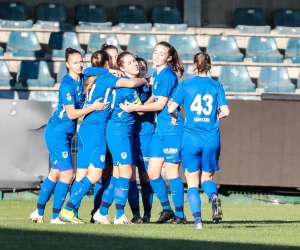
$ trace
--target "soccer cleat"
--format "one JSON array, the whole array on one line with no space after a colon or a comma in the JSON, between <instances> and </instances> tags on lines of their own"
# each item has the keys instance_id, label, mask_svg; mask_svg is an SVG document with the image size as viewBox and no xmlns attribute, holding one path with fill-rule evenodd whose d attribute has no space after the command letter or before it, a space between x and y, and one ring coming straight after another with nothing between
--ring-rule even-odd
<instances>
[{"instance_id":1,"label":"soccer cleat","mask_svg":"<svg viewBox=\"0 0 300 250\"><path fill-rule=\"evenodd\" d=\"M160 214L160 216L158 220L155 222L158 224L162 224L166 222L174 217L174 212L171 210L163 210Z\"/></svg>"},{"instance_id":2,"label":"soccer cleat","mask_svg":"<svg viewBox=\"0 0 300 250\"><path fill-rule=\"evenodd\" d=\"M147 223L145 224L150 223L150 217L144 216L142 219L144 224L145 223Z\"/></svg>"},{"instance_id":3,"label":"soccer cleat","mask_svg":"<svg viewBox=\"0 0 300 250\"><path fill-rule=\"evenodd\" d=\"M97 224L111 224L111 218L107 215L101 215L99 211L99 210L95 212L91 220L91 222L93 218L94 223Z\"/></svg>"},{"instance_id":4,"label":"soccer cleat","mask_svg":"<svg viewBox=\"0 0 300 250\"><path fill-rule=\"evenodd\" d=\"M142 220L141 216L136 215L135 214L131 220L132 223L137 224L142 224L143 222L143 218Z\"/></svg>"},{"instance_id":5,"label":"soccer cleat","mask_svg":"<svg viewBox=\"0 0 300 250\"><path fill-rule=\"evenodd\" d=\"M202 223L198 223L194 225L193 229L197 230L202 229L203 229L203 224Z\"/></svg>"},{"instance_id":6,"label":"soccer cleat","mask_svg":"<svg viewBox=\"0 0 300 250\"><path fill-rule=\"evenodd\" d=\"M30 214L29 219L33 222L40 224L43 223L43 216L41 216L38 214L38 210L37 209L32 213Z\"/></svg>"},{"instance_id":7,"label":"soccer cleat","mask_svg":"<svg viewBox=\"0 0 300 250\"><path fill-rule=\"evenodd\" d=\"M212 200L212 218L213 222L217 224L218 223L222 220L223 214L222 215L221 201L219 197L217 196L215 196Z\"/></svg>"},{"instance_id":8,"label":"soccer cleat","mask_svg":"<svg viewBox=\"0 0 300 250\"><path fill-rule=\"evenodd\" d=\"M66 222L74 224L85 224L80 219L76 218L73 211L69 211L65 209L61 210L59 217L63 222Z\"/></svg>"},{"instance_id":9,"label":"soccer cleat","mask_svg":"<svg viewBox=\"0 0 300 250\"><path fill-rule=\"evenodd\" d=\"M50 224L67 224L67 223L59 219L59 217L55 219L51 219Z\"/></svg>"},{"instance_id":10,"label":"soccer cleat","mask_svg":"<svg viewBox=\"0 0 300 250\"><path fill-rule=\"evenodd\" d=\"M173 224L186 224L187 222L186 217L182 218L178 217L179 216L175 216L171 219L170 223Z\"/></svg>"},{"instance_id":11,"label":"soccer cleat","mask_svg":"<svg viewBox=\"0 0 300 250\"><path fill-rule=\"evenodd\" d=\"M125 225L134 225L134 223L133 223L127 218L125 214L124 214L119 218L117 220L116 216L114 220L114 224Z\"/></svg>"}]
</instances>

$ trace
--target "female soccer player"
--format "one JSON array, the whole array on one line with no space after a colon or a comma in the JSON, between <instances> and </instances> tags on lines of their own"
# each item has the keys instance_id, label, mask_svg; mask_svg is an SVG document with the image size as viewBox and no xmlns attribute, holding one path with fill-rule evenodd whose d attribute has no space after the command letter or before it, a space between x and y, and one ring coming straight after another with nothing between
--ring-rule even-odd
<instances>
[{"instance_id":1,"label":"female soccer player","mask_svg":"<svg viewBox=\"0 0 300 250\"><path fill-rule=\"evenodd\" d=\"M182 167L186 177L188 186L188 200L190 208L195 220L195 229L199 229L203 228L201 216L201 202L198 188L199 186L199 176L201 176L201 185L203 190L212 202L212 218L214 222L218 223L222 218L221 202L218 196L217 186L211 179L215 171L220 171L218 163L220 152L220 142L219 119L229 115L229 110L225 96L224 90L221 83L208 77L207 74L211 68L211 61L208 54L200 52L194 56L194 72L196 76L182 82L178 88L172 102L169 107L168 111L177 119L177 114L176 109L184 104L185 113L186 117L181 151Z\"/></svg>"},{"instance_id":2,"label":"female soccer player","mask_svg":"<svg viewBox=\"0 0 300 250\"><path fill-rule=\"evenodd\" d=\"M72 223L81 223L81 221L74 216L73 210L86 194L94 183L101 178L103 170L105 167L106 143L105 133L107 124L111 111L110 106L104 110L99 111L95 111L85 116L78 133L78 157L77 174L80 176L86 176L79 180L76 177L78 184L73 188L75 189L73 194L60 214L60 216L64 221ZM132 79L118 78L108 73L97 76L99 77L91 77L86 80L84 86L84 92L86 95L86 105L91 106L95 99L103 98L105 102L108 100L111 88L122 87L137 87L146 83L145 79L138 78ZM110 55L105 51L102 50L94 52L91 59L92 66L99 67L110 68L111 64Z\"/></svg>"},{"instance_id":3,"label":"female soccer player","mask_svg":"<svg viewBox=\"0 0 300 250\"><path fill-rule=\"evenodd\" d=\"M43 218L45 206L54 190L54 199L51 224L62 224L58 217L65 198L67 194L69 185L73 177L73 169L71 157L71 140L76 130L77 122L78 118L96 110L100 110L105 109L109 104L105 102L100 104L99 99L94 100L93 104L86 108L82 109L84 103L83 86L83 77L82 73L83 65L83 60L80 52L71 48L67 48L65 54L66 65L68 72L62 80L59 90L59 100L58 107L51 118L48 122L44 134L46 145L50 153L51 167L50 173L43 183L39 196L36 210L29 216L31 220L38 223L43 223ZM93 73L100 74L107 72L107 70L101 69Z\"/></svg>"},{"instance_id":4,"label":"female soccer player","mask_svg":"<svg viewBox=\"0 0 300 250\"><path fill-rule=\"evenodd\" d=\"M137 114L133 130L133 170L132 177L130 181L129 191L128 196L128 201L132 211L133 215L131 222L136 224L143 223L149 223L150 221L153 197L153 190L149 181L149 178L147 173L149 157L149 149L153 133L154 133L154 112L147 112L141 116ZM144 85L138 88L139 95L142 103L146 103L152 95L151 89ZM142 199L144 208L144 214L143 219L140 214L139 203L139 193L136 181L136 166L138 169L140 179ZM147 62L142 58L136 57L139 67L139 77L146 78L148 70L147 66Z\"/></svg>"},{"instance_id":5,"label":"female soccer player","mask_svg":"<svg viewBox=\"0 0 300 250\"><path fill-rule=\"evenodd\" d=\"M94 215L94 220L98 222L104 217L108 218L108 209L115 197L116 209L116 216L114 220L114 224L132 224L128 219L124 213L124 208L127 200L129 187L129 183L132 173L132 165L133 161L132 152L132 132L135 119L135 115L124 112L120 109L119 104L126 101L137 104L141 104L137 88L130 89L128 88L119 88L113 91L113 98L112 102L113 110L112 114L108 122L106 133L108 147L112 155L114 168L113 174L110 185L115 182L114 197L112 192L111 194L112 199L108 202L104 201L104 196L99 210ZM134 56L128 52L123 52L118 55L117 62L118 68L125 73L125 77L130 79L136 77L139 72L138 64Z\"/></svg>"},{"instance_id":6,"label":"female soccer player","mask_svg":"<svg viewBox=\"0 0 300 250\"><path fill-rule=\"evenodd\" d=\"M172 218L172 223L177 224L185 223L186 221L183 210L184 200L184 188L179 173L179 152L181 143L183 128L183 118L179 113L176 126L172 122L172 117L168 112L168 101L173 95L178 85L178 79L176 74L181 77L184 71L182 63L175 48L167 42L161 42L157 44L153 53L153 63L156 67L156 72L154 72L154 83L152 89L155 102L144 105L136 105L127 103L119 105L123 110L127 112L139 111L138 112L156 111L157 117L156 130L151 142L149 154L149 162L148 173L151 185L161 203L163 210L157 223L164 223ZM175 216L168 199L167 188L165 182L161 176L161 171L164 164L166 172L166 176L170 184L172 197L175 208Z\"/></svg>"}]
</instances>

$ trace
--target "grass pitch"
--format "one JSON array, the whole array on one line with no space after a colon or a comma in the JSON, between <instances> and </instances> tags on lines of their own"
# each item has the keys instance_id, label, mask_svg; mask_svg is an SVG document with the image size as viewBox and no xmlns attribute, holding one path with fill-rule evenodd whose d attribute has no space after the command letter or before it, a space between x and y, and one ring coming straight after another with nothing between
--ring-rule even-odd
<instances>
[{"instance_id":1,"label":"grass pitch","mask_svg":"<svg viewBox=\"0 0 300 250\"><path fill-rule=\"evenodd\" d=\"M216 225L211 222L211 204L203 204L202 212L204 221L204 230L193 230L192 217L187 204L184 205L189 223L185 225L173 225L167 224L161 225L149 224L129 226L117 225L94 225L89 223L91 209L93 205L91 201L84 201L80 210L80 217L87 223L83 225L50 225L51 209L51 201L47 207L44 224L35 224L29 221L28 216L35 208L36 201L0 201L0 250L19 249L25 250L29 249L54 250L62 249L66 250L71 249L103 249L107 250L122 249L132 249L136 250L151 249L168 249L172 250L183 249L189 250L198 249L212 250L219 249L230 250L235 249L244 250L269 249L275 250L300 249L300 206L294 205L241 205L223 204L224 218L222 222ZM152 216L152 222L156 220L161 209L159 204L155 201ZM110 212L111 217L115 216L113 205ZM131 213L126 205L127 210L126 214L131 218Z\"/></svg>"}]
</instances>

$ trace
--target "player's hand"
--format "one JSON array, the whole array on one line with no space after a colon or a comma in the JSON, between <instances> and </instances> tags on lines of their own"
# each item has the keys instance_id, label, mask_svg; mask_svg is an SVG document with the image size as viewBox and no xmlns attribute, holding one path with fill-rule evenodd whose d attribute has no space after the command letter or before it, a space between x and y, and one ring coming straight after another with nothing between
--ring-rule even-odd
<instances>
[{"instance_id":1,"label":"player's hand","mask_svg":"<svg viewBox=\"0 0 300 250\"><path fill-rule=\"evenodd\" d=\"M130 113L136 111L135 109L137 105L130 103L126 101L125 102L123 105L122 103L120 104L119 105L120 108L124 111L128 113Z\"/></svg>"},{"instance_id":2,"label":"player's hand","mask_svg":"<svg viewBox=\"0 0 300 250\"><path fill-rule=\"evenodd\" d=\"M94 102L91 106L93 110L103 110L107 108L109 104L109 102L101 103L100 101L103 99L101 98L98 99L94 101Z\"/></svg>"},{"instance_id":3,"label":"player's hand","mask_svg":"<svg viewBox=\"0 0 300 250\"><path fill-rule=\"evenodd\" d=\"M125 75L124 72L120 71L121 70L109 69L109 72L114 75L118 77L123 77Z\"/></svg>"},{"instance_id":4,"label":"player's hand","mask_svg":"<svg viewBox=\"0 0 300 250\"><path fill-rule=\"evenodd\" d=\"M174 117L172 117L172 121L171 122L174 126L178 126L177 121L178 120Z\"/></svg>"}]
</instances>

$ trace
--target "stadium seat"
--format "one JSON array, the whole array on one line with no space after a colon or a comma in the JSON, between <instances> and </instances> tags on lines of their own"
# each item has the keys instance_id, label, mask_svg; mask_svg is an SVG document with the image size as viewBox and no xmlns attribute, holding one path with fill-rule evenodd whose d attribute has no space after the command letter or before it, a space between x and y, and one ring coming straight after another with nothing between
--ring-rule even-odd
<instances>
[{"instance_id":1,"label":"stadium seat","mask_svg":"<svg viewBox=\"0 0 300 250\"><path fill-rule=\"evenodd\" d=\"M0 56L3 56L4 54L4 50L0 45Z\"/></svg>"},{"instance_id":2,"label":"stadium seat","mask_svg":"<svg viewBox=\"0 0 300 250\"><path fill-rule=\"evenodd\" d=\"M155 35L151 34L131 34L129 40L127 50L128 51L138 55L140 57L146 59L152 59L152 55L155 47L157 43L157 39Z\"/></svg>"},{"instance_id":3,"label":"stadium seat","mask_svg":"<svg viewBox=\"0 0 300 250\"><path fill-rule=\"evenodd\" d=\"M200 52L195 36L191 35L171 35L169 39L170 44L175 47L178 52L179 55L182 60L193 60L193 56L197 53Z\"/></svg>"},{"instance_id":4,"label":"stadium seat","mask_svg":"<svg viewBox=\"0 0 300 250\"><path fill-rule=\"evenodd\" d=\"M74 32L53 32L55 33L51 33L49 41L49 49L52 50L52 57L54 58L61 57L65 57L65 49L70 47L80 51L84 58L85 54L84 50L80 46L77 34Z\"/></svg>"},{"instance_id":5,"label":"stadium seat","mask_svg":"<svg viewBox=\"0 0 300 250\"><path fill-rule=\"evenodd\" d=\"M0 86L13 86L15 85L15 81L14 80L11 76L9 70L5 61L1 60L0 61Z\"/></svg>"},{"instance_id":6,"label":"stadium seat","mask_svg":"<svg viewBox=\"0 0 300 250\"><path fill-rule=\"evenodd\" d=\"M70 23L66 23L67 16L65 7L61 4L54 3L56 4L48 3L42 3L37 6L37 24L41 26L39 27L42 29L53 29L58 28L62 30L70 29L72 28L72 24Z\"/></svg>"},{"instance_id":7,"label":"stadium seat","mask_svg":"<svg viewBox=\"0 0 300 250\"><path fill-rule=\"evenodd\" d=\"M112 28L112 24L111 22L107 22L107 15L105 10L103 6L99 5L82 4L77 6L76 11L76 19L80 28L80 29L87 30L111 30Z\"/></svg>"},{"instance_id":8,"label":"stadium seat","mask_svg":"<svg viewBox=\"0 0 300 250\"><path fill-rule=\"evenodd\" d=\"M255 84L252 82L250 77L246 66L222 66L218 80L218 81L222 83L223 86L225 91L240 92L253 92L257 89L256 88Z\"/></svg>"},{"instance_id":9,"label":"stadium seat","mask_svg":"<svg viewBox=\"0 0 300 250\"><path fill-rule=\"evenodd\" d=\"M154 23L154 27L155 31L161 31L176 32L174 31L179 32L183 32L187 31L187 24L183 23L184 24L168 24Z\"/></svg>"},{"instance_id":10,"label":"stadium seat","mask_svg":"<svg viewBox=\"0 0 300 250\"><path fill-rule=\"evenodd\" d=\"M120 44L119 46L118 40L115 34L106 34L92 33L89 38L89 40L87 48L87 52L88 54L92 54L93 53L101 48L102 44L106 43L110 45L113 45L118 48L119 52L121 51Z\"/></svg>"},{"instance_id":11,"label":"stadium seat","mask_svg":"<svg viewBox=\"0 0 300 250\"><path fill-rule=\"evenodd\" d=\"M195 76L194 73L193 68L193 64L184 64L184 74L182 78L178 80L181 81L182 81Z\"/></svg>"},{"instance_id":12,"label":"stadium seat","mask_svg":"<svg viewBox=\"0 0 300 250\"><path fill-rule=\"evenodd\" d=\"M152 19L151 17L152 23L169 24L182 24L183 21L182 20L181 14L178 8L176 7L155 7L152 12Z\"/></svg>"},{"instance_id":13,"label":"stadium seat","mask_svg":"<svg viewBox=\"0 0 300 250\"><path fill-rule=\"evenodd\" d=\"M300 63L300 38L290 38L288 41L287 47L285 53L285 58L290 58L293 64L294 63Z\"/></svg>"},{"instance_id":14,"label":"stadium seat","mask_svg":"<svg viewBox=\"0 0 300 250\"><path fill-rule=\"evenodd\" d=\"M151 31L152 29L152 25L151 23L147 23L139 24L137 23L135 24L119 23L118 25L120 28L120 30L125 31Z\"/></svg>"},{"instance_id":15,"label":"stadium seat","mask_svg":"<svg viewBox=\"0 0 300 250\"><path fill-rule=\"evenodd\" d=\"M120 23L135 23L133 24L140 23L145 23L147 22L146 15L145 11L143 7L139 5L119 5L116 10L115 16L115 20L117 24Z\"/></svg>"},{"instance_id":16,"label":"stadium seat","mask_svg":"<svg viewBox=\"0 0 300 250\"><path fill-rule=\"evenodd\" d=\"M67 73L66 63L65 62L61 62L59 65L58 73L56 78L56 82L59 83L60 83L63 78ZM83 71L86 67L87 68L86 62L85 64L84 62Z\"/></svg>"},{"instance_id":17,"label":"stadium seat","mask_svg":"<svg viewBox=\"0 0 300 250\"><path fill-rule=\"evenodd\" d=\"M261 26L265 25L265 18L264 11L260 9L254 8L255 9L243 8L239 8L235 10L235 16L234 18L235 26L240 25L257 26Z\"/></svg>"},{"instance_id":18,"label":"stadium seat","mask_svg":"<svg viewBox=\"0 0 300 250\"><path fill-rule=\"evenodd\" d=\"M55 83L54 79L51 77L47 63L44 61L21 61L18 71L17 76L17 82L22 82L23 87L54 87Z\"/></svg>"},{"instance_id":19,"label":"stadium seat","mask_svg":"<svg viewBox=\"0 0 300 250\"><path fill-rule=\"evenodd\" d=\"M258 62L277 63L282 63L283 61L283 55L280 54L277 48L274 38L268 37L250 37L247 48L246 53L246 58L251 58L253 62Z\"/></svg>"},{"instance_id":20,"label":"stadium seat","mask_svg":"<svg viewBox=\"0 0 300 250\"><path fill-rule=\"evenodd\" d=\"M274 30L276 30L278 34L294 35L300 35L300 27L290 27L278 26L274 28L276 29Z\"/></svg>"},{"instance_id":21,"label":"stadium seat","mask_svg":"<svg viewBox=\"0 0 300 250\"><path fill-rule=\"evenodd\" d=\"M147 76L153 76L153 74L156 70L156 67L152 64L154 63L149 63L147 64L148 68L148 71Z\"/></svg>"},{"instance_id":22,"label":"stadium seat","mask_svg":"<svg viewBox=\"0 0 300 250\"><path fill-rule=\"evenodd\" d=\"M208 45L206 51L211 57L212 61L217 61L238 62L242 62L244 61L244 57L242 53L241 54L238 48L234 37L230 36L212 36L209 38Z\"/></svg>"},{"instance_id":23,"label":"stadium seat","mask_svg":"<svg viewBox=\"0 0 300 250\"><path fill-rule=\"evenodd\" d=\"M58 92L54 91L30 91L29 95L28 100L40 101L45 102L57 103L58 97Z\"/></svg>"},{"instance_id":24,"label":"stadium seat","mask_svg":"<svg viewBox=\"0 0 300 250\"><path fill-rule=\"evenodd\" d=\"M11 90L0 90L0 99L19 99L19 97L17 91Z\"/></svg>"},{"instance_id":25,"label":"stadium seat","mask_svg":"<svg viewBox=\"0 0 300 250\"><path fill-rule=\"evenodd\" d=\"M26 32L12 31L9 36L7 46L7 52L11 52L13 56L22 57L44 57L44 52L41 47L35 32Z\"/></svg>"},{"instance_id":26,"label":"stadium seat","mask_svg":"<svg viewBox=\"0 0 300 250\"><path fill-rule=\"evenodd\" d=\"M270 34L271 30L271 27L269 26L253 26L241 25L237 25L236 28L239 32L239 33L250 34L248 33L255 34Z\"/></svg>"},{"instance_id":27,"label":"stadium seat","mask_svg":"<svg viewBox=\"0 0 300 250\"><path fill-rule=\"evenodd\" d=\"M260 71L259 77L258 80L258 88L263 88L265 92L280 92L284 93L289 92L294 92L295 90L295 85L290 81L288 73L285 67L262 67Z\"/></svg>"},{"instance_id":28,"label":"stadium seat","mask_svg":"<svg viewBox=\"0 0 300 250\"><path fill-rule=\"evenodd\" d=\"M274 14L274 25L277 26L296 27L300 27L300 10L281 9L277 9Z\"/></svg>"},{"instance_id":29,"label":"stadium seat","mask_svg":"<svg viewBox=\"0 0 300 250\"><path fill-rule=\"evenodd\" d=\"M22 3L0 3L0 26L3 28L32 28L33 22L30 20L26 20L28 17L26 9L24 4Z\"/></svg>"}]
</instances>

